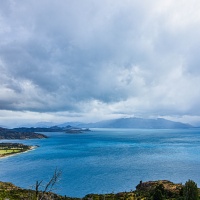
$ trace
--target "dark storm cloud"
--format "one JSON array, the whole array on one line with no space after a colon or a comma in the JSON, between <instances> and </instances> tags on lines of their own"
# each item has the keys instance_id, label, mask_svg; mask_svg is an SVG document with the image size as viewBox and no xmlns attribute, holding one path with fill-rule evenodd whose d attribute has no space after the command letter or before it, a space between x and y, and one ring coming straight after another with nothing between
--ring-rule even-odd
<instances>
[{"instance_id":1,"label":"dark storm cloud","mask_svg":"<svg viewBox=\"0 0 200 200\"><path fill-rule=\"evenodd\" d=\"M197 86L200 80L199 61L199 49L200 17L198 13L199 1L186 2L160 1L144 2L127 0L123 1L93 1L89 0L83 1L66 1L62 0L56 1L21 1L9 0L2 3L0 9L0 68L1 72L0 77L0 109L5 110L51 112L67 111L81 113L92 113L101 112L106 114L115 113L160 115L171 115L175 114L186 115L200 115L198 111L200 96L200 90Z\"/></svg>"}]
</instances>

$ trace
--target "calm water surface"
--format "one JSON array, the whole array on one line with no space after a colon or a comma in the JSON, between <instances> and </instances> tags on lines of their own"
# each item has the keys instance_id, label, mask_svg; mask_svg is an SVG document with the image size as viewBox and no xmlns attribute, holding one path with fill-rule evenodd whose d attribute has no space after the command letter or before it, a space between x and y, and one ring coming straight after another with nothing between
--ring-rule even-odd
<instances>
[{"instance_id":1,"label":"calm water surface","mask_svg":"<svg viewBox=\"0 0 200 200\"><path fill-rule=\"evenodd\" d=\"M146 181L151 180L165 179L173 181L177 183L186 181L191 178L200 185L200 129L166 130L149 130L95 129L91 132L82 134L45 133L50 138L39 140L16 140L11 142L19 142L32 145L39 145L40 147L32 151L7 158L0 159L0 181L12 182L17 185L26 188L31 188L34 184L36 180L48 180L53 173L56 167L62 171L62 176L55 192L68 196L81 197L89 193L104 193L134 190L140 180Z\"/></svg>"}]
</instances>

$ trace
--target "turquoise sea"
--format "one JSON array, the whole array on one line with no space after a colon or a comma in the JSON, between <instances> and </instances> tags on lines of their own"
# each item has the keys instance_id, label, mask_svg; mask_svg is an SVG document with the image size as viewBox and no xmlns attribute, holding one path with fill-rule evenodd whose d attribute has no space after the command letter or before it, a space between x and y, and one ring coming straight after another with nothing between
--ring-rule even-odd
<instances>
[{"instance_id":1,"label":"turquoise sea","mask_svg":"<svg viewBox=\"0 0 200 200\"><path fill-rule=\"evenodd\" d=\"M200 185L200 129L176 129L172 130L136 129L92 129L92 131L87 133L81 134L51 133L45 133L50 138L38 140L14 140L11 142L18 142L33 145L39 145L40 147L32 151L6 158L0 159L0 181L11 182L19 186L26 188L32 188L37 180L44 180L44 184L50 178L56 168L62 171L61 179L55 188L55 192L64 195L76 197L82 197L89 193L107 193L134 190L140 180L144 181L166 179L178 183L185 183L188 179L192 179ZM0 142L5 142L5 139Z\"/></svg>"}]
</instances>

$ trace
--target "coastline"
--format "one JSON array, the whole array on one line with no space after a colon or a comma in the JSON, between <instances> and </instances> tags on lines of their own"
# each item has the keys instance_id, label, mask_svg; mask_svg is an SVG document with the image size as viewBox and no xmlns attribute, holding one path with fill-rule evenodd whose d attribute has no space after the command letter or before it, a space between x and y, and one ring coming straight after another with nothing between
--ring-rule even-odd
<instances>
[{"instance_id":1,"label":"coastline","mask_svg":"<svg viewBox=\"0 0 200 200\"><path fill-rule=\"evenodd\" d=\"M4 158L6 158L14 156L20 154L27 153L27 152L35 150L35 149L39 147L35 145L36 146L30 146L30 149L20 152L8 154L2 155L0 156L0 160Z\"/></svg>"},{"instance_id":2,"label":"coastline","mask_svg":"<svg viewBox=\"0 0 200 200\"><path fill-rule=\"evenodd\" d=\"M122 200L149 199L186 199L188 193L183 192L187 190L187 192L191 191L190 194L196 193L195 194L197 198L194 199L199 199L200 194L199 189L194 181L189 179L185 184L179 183L175 183L168 180L160 180L143 182L141 181L136 185L135 190L124 191L122 192L118 191L116 194L115 192L109 193L88 193L81 197L74 197L70 196L62 195L50 191L41 191L43 190L38 191L38 198L39 196L45 200L49 199L72 200L89 200L96 199L119 200L124 199ZM0 185L1 189L0 192L0 199L23 199L20 197L33 196L37 191L33 189L23 189L15 185L11 182L4 182L0 181ZM190 187L189 184L194 184ZM10 198L4 198L8 196ZM159 192L160 196L158 196ZM156 198L160 197L162 198Z\"/></svg>"}]
</instances>

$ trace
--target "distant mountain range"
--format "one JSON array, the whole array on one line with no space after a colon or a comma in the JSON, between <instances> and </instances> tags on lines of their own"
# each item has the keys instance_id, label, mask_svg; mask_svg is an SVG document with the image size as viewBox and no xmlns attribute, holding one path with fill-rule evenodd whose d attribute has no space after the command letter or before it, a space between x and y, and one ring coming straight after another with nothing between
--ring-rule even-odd
<instances>
[{"instance_id":1,"label":"distant mountain range","mask_svg":"<svg viewBox=\"0 0 200 200\"><path fill-rule=\"evenodd\" d=\"M182 123L180 122L176 122L164 119L163 118L151 119L137 118L133 117L131 118L123 118L110 120L106 120L93 123L70 122L68 122L60 124L56 124L52 122L49 123L47 122L44 123L40 122L31 126L26 126L20 127L20 129L20 133L21 131L28 132L56 132L65 131L69 129L70 127L73 128L122 128L143 129L168 129L189 128L196 128L189 124ZM17 127L16 128L12 130L19 131Z\"/></svg>"},{"instance_id":2,"label":"distant mountain range","mask_svg":"<svg viewBox=\"0 0 200 200\"><path fill-rule=\"evenodd\" d=\"M82 124L77 124L78 127L87 128L126 128L145 129L168 129L187 128L193 128L193 126L192 125L179 122L176 122L168 120L162 118L154 119L133 118L132 118L121 118L119 119L107 120L94 123Z\"/></svg>"},{"instance_id":3,"label":"distant mountain range","mask_svg":"<svg viewBox=\"0 0 200 200\"><path fill-rule=\"evenodd\" d=\"M68 125L64 127L59 126L45 127L21 127L12 129L12 131L15 131L19 133L24 133L24 132L28 133L37 132L62 132L74 134L77 133L82 133L90 131L89 128L85 128L73 127L69 125Z\"/></svg>"}]
</instances>

